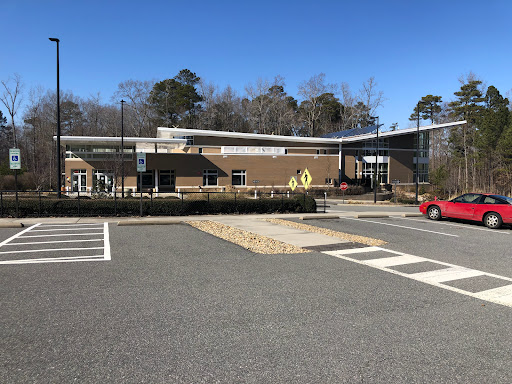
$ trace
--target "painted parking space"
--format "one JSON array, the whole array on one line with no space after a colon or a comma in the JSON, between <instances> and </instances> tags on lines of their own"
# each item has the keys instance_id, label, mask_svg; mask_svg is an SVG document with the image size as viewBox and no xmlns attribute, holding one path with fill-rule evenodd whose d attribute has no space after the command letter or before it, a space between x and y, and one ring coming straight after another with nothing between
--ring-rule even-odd
<instances>
[{"instance_id":1,"label":"painted parking space","mask_svg":"<svg viewBox=\"0 0 512 384\"><path fill-rule=\"evenodd\" d=\"M351 249L344 249L324 251L322 253L342 259L374 268L441 288L505 306L512 307L512 278L489 273L456 265L392 250L374 246Z\"/></svg>"},{"instance_id":2,"label":"painted parking space","mask_svg":"<svg viewBox=\"0 0 512 384\"><path fill-rule=\"evenodd\" d=\"M83 224L35 224L19 232L0 243L0 264L18 264L93 261L106 261L111 260L109 232L108 223Z\"/></svg>"}]
</instances>

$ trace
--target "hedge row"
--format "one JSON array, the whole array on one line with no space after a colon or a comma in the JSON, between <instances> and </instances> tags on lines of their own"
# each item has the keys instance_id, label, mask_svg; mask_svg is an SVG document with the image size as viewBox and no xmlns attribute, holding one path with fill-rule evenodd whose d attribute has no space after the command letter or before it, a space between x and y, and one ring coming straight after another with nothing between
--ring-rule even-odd
<instances>
[{"instance_id":1,"label":"hedge row","mask_svg":"<svg viewBox=\"0 0 512 384\"><path fill-rule=\"evenodd\" d=\"M233 199L196 200L152 199L154 200L142 199L143 215L159 216L157 215L178 216L198 214L259 213L316 212L316 201L310 196L295 196L291 198L260 199L256 200L250 199ZM116 203L111 199L50 199L43 199L19 199L18 217L59 216L140 216L140 199L118 199ZM15 200L9 199L4 199L0 208L0 216L16 216Z\"/></svg>"}]
</instances>

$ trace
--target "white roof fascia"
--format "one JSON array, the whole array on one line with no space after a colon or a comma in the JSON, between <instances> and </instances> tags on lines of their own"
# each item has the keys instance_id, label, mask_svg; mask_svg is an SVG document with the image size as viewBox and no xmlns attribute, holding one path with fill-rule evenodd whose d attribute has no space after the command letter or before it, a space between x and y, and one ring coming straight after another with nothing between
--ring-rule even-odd
<instances>
[{"instance_id":1,"label":"white roof fascia","mask_svg":"<svg viewBox=\"0 0 512 384\"><path fill-rule=\"evenodd\" d=\"M293 142L316 143L339 144L339 139L310 137L302 137L278 135L258 134L237 132L217 131L209 130L189 129L158 127L158 131L174 134L177 136L207 136L228 138L247 139L254 139L284 142Z\"/></svg>"},{"instance_id":2,"label":"white roof fascia","mask_svg":"<svg viewBox=\"0 0 512 384\"><path fill-rule=\"evenodd\" d=\"M121 137L102 137L80 136L61 136L61 143L75 143L98 144L105 143L109 144L114 143L121 143ZM187 140L185 139L176 139L154 138L127 137L126 137L124 137L124 143L129 144L146 143L169 144L186 144ZM53 139L56 140L57 136L53 136Z\"/></svg>"},{"instance_id":3,"label":"white roof fascia","mask_svg":"<svg viewBox=\"0 0 512 384\"><path fill-rule=\"evenodd\" d=\"M436 129L450 128L466 124L466 120L462 121L454 122L432 125L419 127L420 132L424 131L428 131ZM407 134L415 133L419 130L416 126L415 128L409 128L393 131L379 132L379 138L389 137L402 135ZM343 143L352 142L364 141L369 139L376 138L376 133L371 133L357 136L347 137L341 138Z\"/></svg>"}]
</instances>

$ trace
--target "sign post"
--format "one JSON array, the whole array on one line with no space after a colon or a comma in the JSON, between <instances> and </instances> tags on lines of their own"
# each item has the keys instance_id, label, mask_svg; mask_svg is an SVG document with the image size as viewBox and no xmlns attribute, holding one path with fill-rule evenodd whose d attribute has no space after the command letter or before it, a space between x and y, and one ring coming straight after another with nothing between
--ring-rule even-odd
<instances>
[{"instance_id":1,"label":"sign post","mask_svg":"<svg viewBox=\"0 0 512 384\"><path fill-rule=\"evenodd\" d=\"M16 148L10 148L9 151L9 159L10 169L15 171L15 188L16 210L16 217L18 217L18 197L17 176L17 171L22 168L21 167L21 162L20 149Z\"/></svg>"},{"instance_id":2,"label":"sign post","mask_svg":"<svg viewBox=\"0 0 512 384\"><path fill-rule=\"evenodd\" d=\"M397 201L397 196L396 192L397 184L401 183L399 179L393 179L392 182L394 185L394 201L396 205Z\"/></svg>"},{"instance_id":3,"label":"sign post","mask_svg":"<svg viewBox=\"0 0 512 384\"><path fill-rule=\"evenodd\" d=\"M340 189L342 190L342 202L344 205L344 194L346 189L348 189L348 184L346 182L342 182L340 185Z\"/></svg>"},{"instance_id":4,"label":"sign post","mask_svg":"<svg viewBox=\"0 0 512 384\"><path fill-rule=\"evenodd\" d=\"M140 214L141 218L143 216L142 199L142 172L146 172L146 153L142 152L138 152L140 153L137 153L137 172L139 172L139 178L140 198Z\"/></svg>"}]
</instances>

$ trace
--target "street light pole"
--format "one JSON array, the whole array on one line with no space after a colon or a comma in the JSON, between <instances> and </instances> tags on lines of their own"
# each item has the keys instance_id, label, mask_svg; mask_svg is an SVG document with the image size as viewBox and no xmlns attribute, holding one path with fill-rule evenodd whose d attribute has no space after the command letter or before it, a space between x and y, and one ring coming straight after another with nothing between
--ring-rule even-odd
<instances>
[{"instance_id":1,"label":"street light pole","mask_svg":"<svg viewBox=\"0 0 512 384\"><path fill-rule=\"evenodd\" d=\"M420 104L424 104L425 103L420 100L417 104L417 127L416 148L416 173L415 194L415 204L419 203L418 197L419 177L419 145L420 141L419 138L420 116Z\"/></svg>"},{"instance_id":2,"label":"street light pole","mask_svg":"<svg viewBox=\"0 0 512 384\"><path fill-rule=\"evenodd\" d=\"M377 121L376 142L376 158L375 160L376 166L374 178L375 181L374 186L374 202L376 205L377 199L377 185L379 184L378 167L379 146L379 118L377 115Z\"/></svg>"},{"instance_id":3,"label":"street light pole","mask_svg":"<svg viewBox=\"0 0 512 384\"><path fill-rule=\"evenodd\" d=\"M122 168L121 173L122 173L121 177L122 185L122 198L124 198L124 189L125 191L124 184L124 175L125 177L124 170L124 107L123 109L125 101L121 100L122 123L121 130L121 160Z\"/></svg>"},{"instance_id":4,"label":"street light pole","mask_svg":"<svg viewBox=\"0 0 512 384\"><path fill-rule=\"evenodd\" d=\"M57 148L57 187L56 185L57 191L57 198L61 199L61 167L60 144L61 129L60 122L60 92L59 69L59 44L60 40L57 38L49 38L49 40L57 43L57 144L56 142Z\"/></svg>"}]
</instances>

